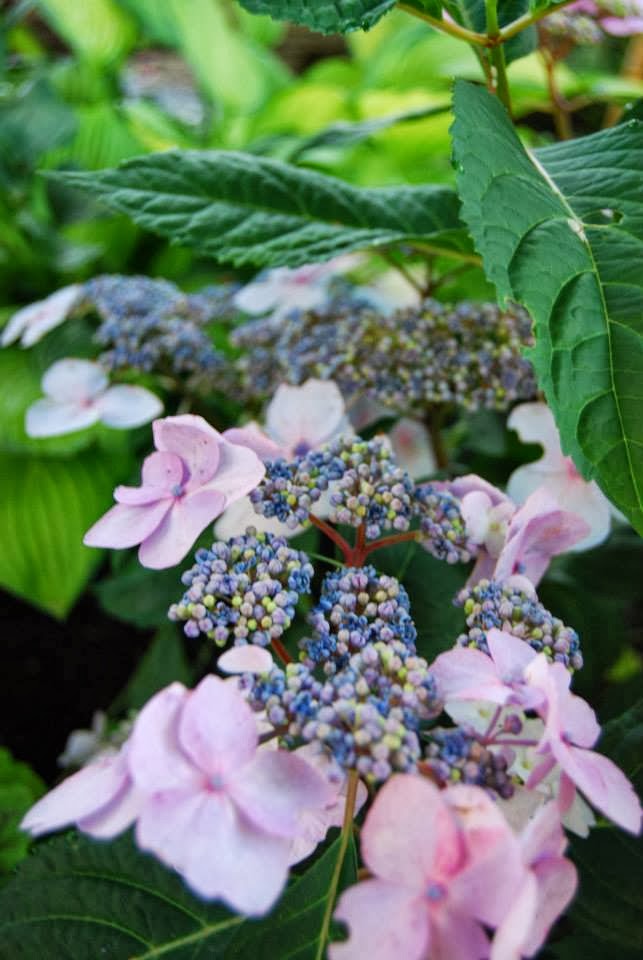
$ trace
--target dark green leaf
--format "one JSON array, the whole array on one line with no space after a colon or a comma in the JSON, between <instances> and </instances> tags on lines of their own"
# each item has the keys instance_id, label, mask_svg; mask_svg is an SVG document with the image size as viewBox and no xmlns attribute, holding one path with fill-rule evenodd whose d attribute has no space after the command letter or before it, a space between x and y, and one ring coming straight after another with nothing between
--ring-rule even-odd
<instances>
[{"instance_id":1,"label":"dark green leaf","mask_svg":"<svg viewBox=\"0 0 643 960\"><path fill-rule=\"evenodd\" d=\"M456 84L453 135L463 213L483 258L488 276L495 283L502 301L510 298L525 305L535 320L536 346L530 354L560 429L563 447L586 477L595 477L609 497L619 506L639 531L643 531L643 323L643 276L640 265L643 254L643 123L635 120L578 140L545 148L530 156L522 146L503 107L486 90L461 81Z\"/></svg>"},{"instance_id":2,"label":"dark green leaf","mask_svg":"<svg viewBox=\"0 0 643 960\"><path fill-rule=\"evenodd\" d=\"M0 747L0 874L10 871L26 854L30 841L29 837L18 830L18 825L26 812L45 791L45 786L41 779L25 764L14 760L8 750Z\"/></svg>"},{"instance_id":3,"label":"dark green leaf","mask_svg":"<svg viewBox=\"0 0 643 960\"><path fill-rule=\"evenodd\" d=\"M51 457L4 455L0 480L0 528L3 532L0 560L0 585L58 617L66 616L102 556L100 552L82 545L83 534L111 504L113 486L128 473L128 459L111 451L92 450L84 451L73 459L58 459Z\"/></svg>"},{"instance_id":4,"label":"dark green leaf","mask_svg":"<svg viewBox=\"0 0 643 960\"><path fill-rule=\"evenodd\" d=\"M43 153L69 140L73 135L76 128L76 120L70 107L56 95L46 80L41 79L22 88L14 98L4 102L0 107L0 165L13 172L26 173L35 167Z\"/></svg>"},{"instance_id":5,"label":"dark green leaf","mask_svg":"<svg viewBox=\"0 0 643 960\"><path fill-rule=\"evenodd\" d=\"M176 680L190 686L193 678L184 650L181 632L176 624L168 623L160 628L136 668L126 687L119 695L110 709L110 713L117 714L140 709L159 690Z\"/></svg>"},{"instance_id":6,"label":"dark green leaf","mask_svg":"<svg viewBox=\"0 0 643 960\"><path fill-rule=\"evenodd\" d=\"M611 757L636 786L639 793L643 794L643 698L641 698L626 712L608 722L603 729L599 745L600 751Z\"/></svg>"},{"instance_id":7,"label":"dark green leaf","mask_svg":"<svg viewBox=\"0 0 643 960\"><path fill-rule=\"evenodd\" d=\"M250 960L319 960L322 956L318 934L325 916L329 886L337 863L340 840L336 840L304 874L293 879L271 915L262 920L248 920L217 905L208 904L191 895L179 877L136 849L128 835L106 844L68 834L43 845L20 869L15 879L0 891L0 939L4 956L13 960L36 960L41 957L69 960L94 957L104 960L150 960L162 956L168 960ZM345 859L340 888L356 880L355 858L352 853Z\"/></svg>"},{"instance_id":8,"label":"dark green leaf","mask_svg":"<svg viewBox=\"0 0 643 960\"><path fill-rule=\"evenodd\" d=\"M95 589L102 607L112 617L133 624L142 629L159 626L167 621L167 612L171 603L177 601L185 588L181 584L181 575L186 563L166 570L152 570L142 567L137 558L133 557L114 575L101 581Z\"/></svg>"},{"instance_id":9,"label":"dark green leaf","mask_svg":"<svg viewBox=\"0 0 643 960\"><path fill-rule=\"evenodd\" d=\"M68 172L52 175L70 185L78 186L101 198L111 208L127 214L140 225L224 261L261 266L297 266L358 249L416 239L451 250L464 242L458 214L459 204L454 190L440 186L357 188L335 178L254 155L227 151L195 152L169 151L129 160L117 168L96 173Z\"/></svg>"},{"instance_id":10,"label":"dark green leaf","mask_svg":"<svg viewBox=\"0 0 643 960\"><path fill-rule=\"evenodd\" d=\"M369 29L395 5L396 0L239 0L242 6L252 13L268 15L278 20L288 20L308 27L313 30L326 34L343 33L358 29Z\"/></svg>"}]
</instances>

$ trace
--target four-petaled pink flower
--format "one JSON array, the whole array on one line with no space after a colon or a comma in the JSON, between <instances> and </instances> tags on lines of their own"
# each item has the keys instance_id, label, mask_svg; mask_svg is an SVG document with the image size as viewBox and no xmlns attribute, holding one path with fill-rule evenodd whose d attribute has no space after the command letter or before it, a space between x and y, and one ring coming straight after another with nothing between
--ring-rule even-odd
<instances>
[{"instance_id":1,"label":"four-petaled pink flower","mask_svg":"<svg viewBox=\"0 0 643 960\"><path fill-rule=\"evenodd\" d=\"M162 412L163 405L157 396L143 387L123 384L110 386L106 373L98 363L82 359L68 358L55 362L44 374L41 384L45 397L36 400L26 411L25 422L26 433L31 437L51 437L81 430L100 422L114 429L130 429L147 423Z\"/></svg>"},{"instance_id":2,"label":"four-petaled pink flower","mask_svg":"<svg viewBox=\"0 0 643 960\"><path fill-rule=\"evenodd\" d=\"M588 549L604 541L609 534L612 509L609 501L595 482L586 482L577 471L571 459L563 454L558 433L552 412L545 403L524 403L514 408L507 421L508 427L516 431L523 442L540 444L543 448L542 458L518 468L509 478L507 488L508 495L518 503L523 503L538 488L543 489L552 495L560 507L583 518L589 526L588 535L570 546L568 550L579 551Z\"/></svg>"},{"instance_id":3,"label":"four-petaled pink flower","mask_svg":"<svg viewBox=\"0 0 643 960\"><path fill-rule=\"evenodd\" d=\"M233 684L209 675L190 693L177 683L153 697L140 714L131 737L130 765L134 782L147 798L138 817L136 835L140 848L150 851L183 875L188 884L202 897L219 898L239 912L256 915L266 912L278 898L287 878L292 838L299 832L299 810L325 806L332 794L326 781L304 760L288 751L259 749L255 716Z\"/></svg>"},{"instance_id":4,"label":"four-petaled pink flower","mask_svg":"<svg viewBox=\"0 0 643 960\"><path fill-rule=\"evenodd\" d=\"M590 749L599 738L600 730L595 713L587 702L570 691L570 674L561 663L549 664L543 654L539 654L525 669L525 679L531 687L541 691L544 701L537 709L546 724L537 752L543 758L527 782L527 787L534 787L558 764L562 770L559 803L563 811L573 802L575 786L587 800L607 817L628 831L637 834L641 824L641 806L631 783L619 768L608 758Z\"/></svg>"},{"instance_id":5,"label":"four-petaled pink flower","mask_svg":"<svg viewBox=\"0 0 643 960\"><path fill-rule=\"evenodd\" d=\"M524 640L492 627L486 634L489 655L475 649L457 647L439 655L431 667L431 672L437 682L439 695L444 702L459 700L484 700L499 705L514 704L526 709L533 709L544 700L544 695L539 688L531 688L525 678L525 670L537 654Z\"/></svg>"},{"instance_id":6,"label":"four-petaled pink flower","mask_svg":"<svg viewBox=\"0 0 643 960\"><path fill-rule=\"evenodd\" d=\"M515 893L511 909L495 933L489 960L518 960L522 956L533 957L543 944L550 928L570 903L576 890L577 876L575 866L563 856L567 843L560 824L559 811L555 803L549 802L540 809L526 826L519 838L525 870L522 881Z\"/></svg>"},{"instance_id":7,"label":"four-petaled pink flower","mask_svg":"<svg viewBox=\"0 0 643 960\"><path fill-rule=\"evenodd\" d=\"M240 428L232 428L225 431L222 436L229 442L249 447L264 461L280 458L291 460L321 446L342 435L349 435L353 432L346 414L343 398L336 383L309 378L302 386L280 385L266 409L265 430L254 421ZM275 518L266 518L256 513L249 499L243 498L229 508L217 523L215 530L218 537L224 539L243 534L249 525L261 531L274 533L283 536L294 536L301 528L291 530ZM328 497L323 497L315 506L315 515L326 516L330 507Z\"/></svg>"},{"instance_id":8,"label":"four-petaled pink flower","mask_svg":"<svg viewBox=\"0 0 643 960\"><path fill-rule=\"evenodd\" d=\"M567 550L587 536L590 528L582 517L562 509L546 488L540 487L529 496L522 507L517 508L513 501L486 481L475 475L469 475L441 485L459 499L469 538L479 546L477 561L467 583L474 585L483 578L505 580L516 574L523 575L536 587L553 557Z\"/></svg>"},{"instance_id":9,"label":"four-petaled pink flower","mask_svg":"<svg viewBox=\"0 0 643 960\"><path fill-rule=\"evenodd\" d=\"M344 891L334 917L348 924L350 937L345 943L332 944L328 953L332 960L425 960L477 960L488 955L489 943L482 925L497 926L505 916L524 872L515 838L499 809L481 788L458 786L442 791L418 775L394 775L379 792L362 828L361 843L363 861L373 877Z\"/></svg>"},{"instance_id":10,"label":"four-petaled pink flower","mask_svg":"<svg viewBox=\"0 0 643 960\"><path fill-rule=\"evenodd\" d=\"M142 485L138 487L118 486L113 494L118 503L85 534L84 542L89 546L123 548L140 544L139 559L143 566L158 569L174 566L182 560L204 528L223 512L226 506L244 496L260 482L265 472L263 464L253 450L229 442L200 416L184 415L156 420L152 426L157 450L145 459L142 471Z\"/></svg>"},{"instance_id":11,"label":"four-petaled pink flower","mask_svg":"<svg viewBox=\"0 0 643 960\"><path fill-rule=\"evenodd\" d=\"M329 286L334 277L338 276L340 269L350 267L352 258L338 257L327 262L301 266L297 268L280 267L263 272L235 294L234 303L237 308L247 313L255 315L270 313L277 320L296 310L313 310L324 306L329 296Z\"/></svg>"}]
</instances>

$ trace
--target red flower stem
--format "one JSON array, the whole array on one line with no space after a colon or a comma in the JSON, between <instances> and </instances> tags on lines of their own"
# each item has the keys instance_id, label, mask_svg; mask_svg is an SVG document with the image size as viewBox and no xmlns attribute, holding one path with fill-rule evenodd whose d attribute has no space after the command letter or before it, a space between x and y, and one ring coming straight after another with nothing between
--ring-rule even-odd
<instances>
[{"instance_id":1,"label":"red flower stem","mask_svg":"<svg viewBox=\"0 0 643 960\"><path fill-rule=\"evenodd\" d=\"M334 528L318 517L311 514L309 518L311 523L323 532L341 551L347 563L353 552L349 543Z\"/></svg>"},{"instance_id":2,"label":"red flower stem","mask_svg":"<svg viewBox=\"0 0 643 960\"><path fill-rule=\"evenodd\" d=\"M417 531L408 531L402 533L393 535L374 541L365 547L364 552L366 556L372 552L379 549L403 542L413 541L418 539L418 535Z\"/></svg>"},{"instance_id":3,"label":"red flower stem","mask_svg":"<svg viewBox=\"0 0 643 960\"><path fill-rule=\"evenodd\" d=\"M293 659L279 639L275 638L271 640L271 644L275 652L282 661L284 665L291 663Z\"/></svg>"},{"instance_id":4,"label":"red flower stem","mask_svg":"<svg viewBox=\"0 0 643 960\"><path fill-rule=\"evenodd\" d=\"M488 742L492 745L523 746L529 747L536 746L541 741L532 739L495 739Z\"/></svg>"}]
</instances>

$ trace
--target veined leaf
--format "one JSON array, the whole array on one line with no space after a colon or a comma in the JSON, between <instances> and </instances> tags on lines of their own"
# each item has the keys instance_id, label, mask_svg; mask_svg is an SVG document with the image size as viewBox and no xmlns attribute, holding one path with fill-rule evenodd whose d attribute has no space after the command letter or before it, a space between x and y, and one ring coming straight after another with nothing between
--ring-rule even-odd
<instances>
[{"instance_id":1,"label":"veined leaf","mask_svg":"<svg viewBox=\"0 0 643 960\"><path fill-rule=\"evenodd\" d=\"M0 479L0 528L3 532L0 560L0 585L58 617L65 616L100 560L102 554L81 544L84 533L110 505L112 490L117 480L127 478L127 461L110 451L87 450L72 459L58 459L53 457L15 456L4 454Z\"/></svg>"},{"instance_id":2,"label":"veined leaf","mask_svg":"<svg viewBox=\"0 0 643 960\"><path fill-rule=\"evenodd\" d=\"M558 423L564 448L587 478L594 477L639 531L643 532L643 279L641 264L643 257L643 123L635 119L597 134L537 151L532 157L525 151L500 103L483 89L460 81L456 84L453 138L463 212L490 277L503 300L510 298L524 305L535 320L536 345L530 356Z\"/></svg>"},{"instance_id":3,"label":"veined leaf","mask_svg":"<svg viewBox=\"0 0 643 960\"><path fill-rule=\"evenodd\" d=\"M0 890L0 938L6 954L14 960L33 960L40 955L65 960L99 956L108 960L152 960L161 956L169 960L227 960L232 958L260 960L312 960L323 955L318 951L320 932L326 912L329 885L337 864L339 840L334 841L306 873L293 879L269 917L252 921L194 897L177 875L162 867L156 860L139 852L128 835L107 843L67 834L42 846L21 868L13 881ZM352 849L344 862L340 887L353 882L357 873Z\"/></svg>"},{"instance_id":4,"label":"veined leaf","mask_svg":"<svg viewBox=\"0 0 643 960\"><path fill-rule=\"evenodd\" d=\"M97 174L69 171L50 175L70 185L80 187L101 198L110 208L128 214L137 224L235 265L294 266L328 259L340 253L410 240L429 242L447 254L467 244L458 216L459 204L454 190L440 186L357 188L336 178L250 154L222 151L170 151L137 158Z\"/></svg>"},{"instance_id":5,"label":"veined leaf","mask_svg":"<svg viewBox=\"0 0 643 960\"><path fill-rule=\"evenodd\" d=\"M312 30L327 34L348 32L353 30L370 28L395 5L396 0L239 0L242 6L251 13L268 15L278 20L286 20L309 27Z\"/></svg>"}]
</instances>

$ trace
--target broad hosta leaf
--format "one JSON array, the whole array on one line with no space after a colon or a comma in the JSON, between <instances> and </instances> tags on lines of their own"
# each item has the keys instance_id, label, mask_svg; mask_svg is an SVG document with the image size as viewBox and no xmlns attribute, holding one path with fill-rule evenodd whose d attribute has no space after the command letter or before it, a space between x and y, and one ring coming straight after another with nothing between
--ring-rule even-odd
<instances>
[{"instance_id":1,"label":"broad hosta leaf","mask_svg":"<svg viewBox=\"0 0 643 960\"><path fill-rule=\"evenodd\" d=\"M535 321L536 345L531 356L561 432L563 447L586 477L594 477L641 533L643 529L643 279L640 265L643 257L643 122L633 120L591 136L540 150L531 158L523 148L502 105L483 89L461 81L456 84L453 138L464 214L489 275L503 300L510 297L526 306Z\"/></svg>"},{"instance_id":2,"label":"broad hosta leaf","mask_svg":"<svg viewBox=\"0 0 643 960\"><path fill-rule=\"evenodd\" d=\"M79 56L103 63L119 58L132 46L136 35L136 29L132 20L115 0L87 0L71 3L66 0L38 0L39 10L51 25L67 42Z\"/></svg>"},{"instance_id":3,"label":"broad hosta leaf","mask_svg":"<svg viewBox=\"0 0 643 960\"><path fill-rule=\"evenodd\" d=\"M235 152L167 151L126 162L119 167L98 173L64 172L53 176L98 196L112 208L129 215L137 224L235 265L297 266L354 250L413 239L427 241L449 249L463 243L457 196L452 189L436 186L357 188L335 178L254 155Z\"/></svg>"},{"instance_id":4,"label":"broad hosta leaf","mask_svg":"<svg viewBox=\"0 0 643 960\"><path fill-rule=\"evenodd\" d=\"M256 14L266 14L278 20L286 20L306 26L313 30L327 34L347 32L358 29L369 29L395 5L396 0L239 0L242 6L249 11Z\"/></svg>"},{"instance_id":5,"label":"broad hosta leaf","mask_svg":"<svg viewBox=\"0 0 643 960\"><path fill-rule=\"evenodd\" d=\"M71 459L3 454L2 470L0 474L0 528L3 532L0 556L0 582L2 586L59 617L64 616L72 606L101 557L101 552L83 546L82 537L91 524L110 506L113 486L128 475L127 461L110 451L88 450Z\"/></svg>"},{"instance_id":6,"label":"broad hosta leaf","mask_svg":"<svg viewBox=\"0 0 643 960\"><path fill-rule=\"evenodd\" d=\"M293 880L270 916L254 922L192 896L180 879L155 860L138 852L128 835L108 843L68 835L45 844L21 867L15 879L0 891L0 938L5 956L15 960L49 957L64 960L99 957L103 960L150 960L162 956L168 960L227 960L247 958L259 960L321 960L324 951L318 940L325 918L329 886L337 861L340 841L335 841L305 874ZM351 849L343 865L340 888L355 881L355 858Z\"/></svg>"}]
</instances>

